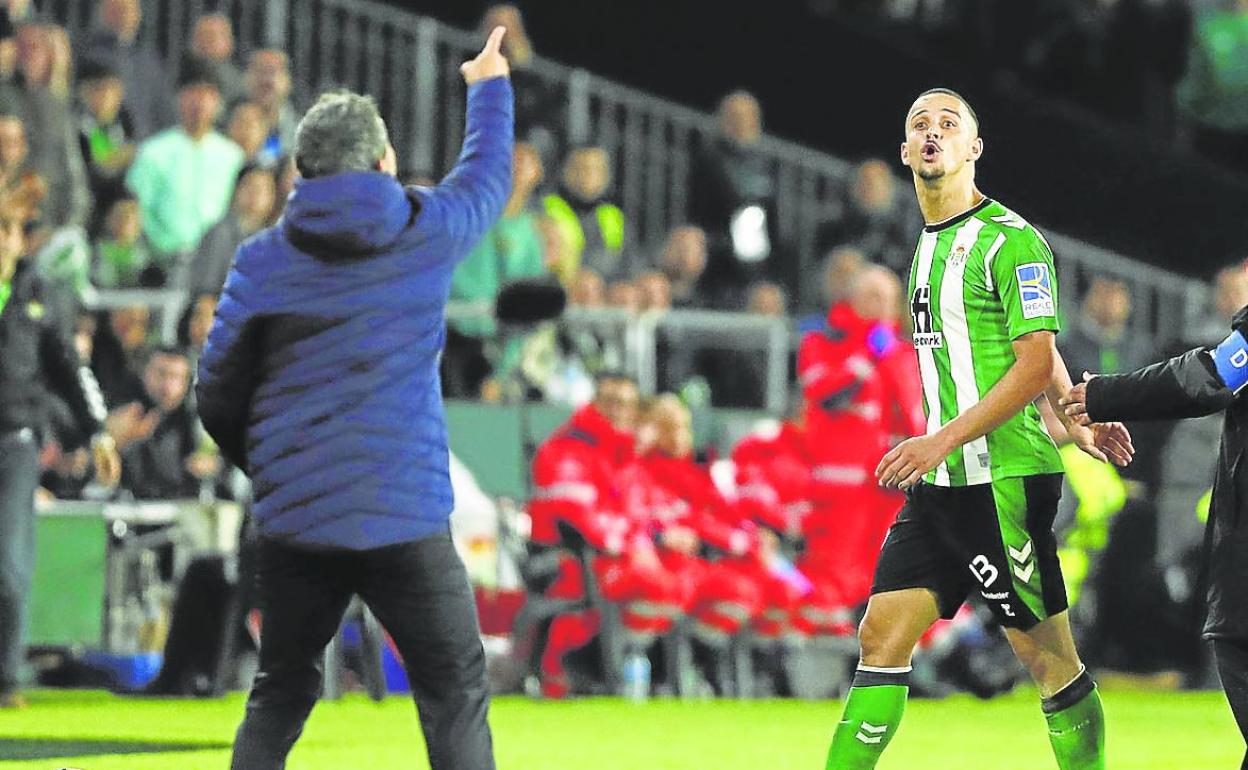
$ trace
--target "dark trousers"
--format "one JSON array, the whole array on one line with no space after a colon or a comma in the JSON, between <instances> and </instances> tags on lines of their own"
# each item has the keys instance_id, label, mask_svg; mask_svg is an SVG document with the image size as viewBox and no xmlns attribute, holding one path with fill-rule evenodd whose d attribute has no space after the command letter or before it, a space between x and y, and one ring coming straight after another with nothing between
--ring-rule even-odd
<instances>
[{"instance_id":1,"label":"dark trousers","mask_svg":"<svg viewBox=\"0 0 1248 770\"><path fill-rule=\"evenodd\" d=\"M28 619L28 604L35 559L35 530L34 496L39 480L38 448L32 432L27 430L0 435L0 693L17 688L24 657L24 640Z\"/></svg>"},{"instance_id":2,"label":"dark trousers","mask_svg":"<svg viewBox=\"0 0 1248 770\"><path fill-rule=\"evenodd\" d=\"M1212 642L1221 680L1237 724L1247 744L1248 742L1248 642L1226 639L1217 639ZM1248 770L1248 754L1246 754L1240 770Z\"/></svg>"},{"instance_id":3,"label":"dark trousers","mask_svg":"<svg viewBox=\"0 0 1248 770\"><path fill-rule=\"evenodd\" d=\"M353 593L360 595L393 638L405 662L425 740L432 770L493 770L492 741L487 721L488 695L484 656L473 595L463 566L448 533L369 551L314 551L300 549L265 539L260 542L256 588L262 611L260 665L235 742L232 770L280 770L321 690L323 650L335 633Z\"/></svg>"}]
</instances>

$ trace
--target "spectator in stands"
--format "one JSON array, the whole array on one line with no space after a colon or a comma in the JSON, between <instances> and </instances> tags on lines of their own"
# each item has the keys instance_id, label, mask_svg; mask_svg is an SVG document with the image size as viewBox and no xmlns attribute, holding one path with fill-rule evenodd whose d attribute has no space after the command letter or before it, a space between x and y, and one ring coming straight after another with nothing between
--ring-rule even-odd
<instances>
[{"instance_id":1,"label":"spectator in stands","mask_svg":"<svg viewBox=\"0 0 1248 770\"><path fill-rule=\"evenodd\" d=\"M1192 125L1195 148L1201 153L1241 171L1248 171L1248 80L1243 76L1248 60L1248 0L1236 0L1230 7L1207 14L1196 23L1186 74L1178 87L1177 98L1180 114Z\"/></svg>"},{"instance_id":2,"label":"spectator in stands","mask_svg":"<svg viewBox=\"0 0 1248 770\"><path fill-rule=\"evenodd\" d=\"M1093 279L1083 299L1078 317L1068 327L1061 336L1059 348L1069 370L1077 376L1085 371L1096 373L1111 374L1132 371L1155 359L1154 347L1145 336L1129 333L1128 326L1132 308L1132 297L1127 283L1121 279L1103 275Z\"/></svg>"},{"instance_id":3,"label":"spectator in stands","mask_svg":"<svg viewBox=\"0 0 1248 770\"><path fill-rule=\"evenodd\" d=\"M850 246L840 246L832 250L823 263L821 273L822 280L819 286L823 308L829 308L847 300L850 288L860 271L867 266L867 261L860 251ZM826 311L798 319L798 328L801 333L820 330L826 328Z\"/></svg>"},{"instance_id":4,"label":"spectator in stands","mask_svg":"<svg viewBox=\"0 0 1248 770\"><path fill-rule=\"evenodd\" d=\"M664 381L671 385L680 385L691 375L701 375L710 386L713 405L717 407L758 409L764 406L767 374L767 352L758 341L760 336L756 333L747 338L752 342L739 343L731 334L713 338L714 347L705 347L706 343L681 335L670 338L668 344L674 351ZM744 303L746 313L761 317L784 318L786 314L786 299L783 289L777 284L767 281L758 281L746 289ZM691 355L691 360L688 364L682 358Z\"/></svg>"},{"instance_id":5,"label":"spectator in stands","mask_svg":"<svg viewBox=\"0 0 1248 770\"><path fill-rule=\"evenodd\" d=\"M107 406L111 409L138 401L144 396L140 373L142 362L147 353L151 318L150 310L144 306L114 308L105 314L107 322L98 325L92 349L91 368L97 378Z\"/></svg>"},{"instance_id":6,"label":"spectator in stands","mask_svg":"<svg viewBox=\"0 0 1248 770\"><path fill-rule=\"evenodd\" d=\"M682 590L659 561L649 534L635 526L622 509L621 473L632 460L640 397L636 382L615 372L599 375L593 402L581 408L539 448L533 463L534 494L529 506L534 550L550 550L570 545L563 537L569 528L598 554L593 563L594 576L604 597L623 606L620 615L625 632L639 641L670 630L674 620L681 614ZM601 623L596 609L557 616L550 626L541 662L541 688L548 697L565 697L572 690L563 658L594 639ZM577 598L584 595L585 578L576 560L565 554L560 561L559 573L545 595L554 598Z\"/></svg>"},{"instance_id":7,"label":"spectator in stands","mask_svg":"<svg viewBox=\"0 0 1248 770\"><path fill-rule=\"evenodd\" d=\"M686 225L675 228L671 231L661 253L659 266L670 283L671 304L678 308L693 308L703 306L704 302L699 293L699 282L707 264L707 241L705 232L699 227Z\"/></svg>"},{"instance_id":8,"label":"spectator in stands","mask_svg":"<svg viewBox=\"0 0 1248 770\"><path fill-rule=\"evenodd\" d=\"M554 84L541 78L532 68L534 56L533 44L526 31L521 13L515 5L501 4L490 7L484 15L481 27L483 36L500 25L507 30L503 45L503 52L511 66L516 97L515 108L515 134L518 140L527 142L537 150L544 165L553 166L562 155L566 139L563 128L566 124L565 92Z\"/></svg>"},{"instance_id":9,"label":"spectator in stands","mask_svg":"<svg viewBox=\"0 0 1248 770\"><path fill-rule=\"evenodd\" d=\"M236 104L231 111L226 133L243 151L246 165L275 168L279 159L273 158L265 150L268 134L268 129L262 108L251 102L243 101Z\"/></svg>"},{"instance_id":10,"label":"spectator in stands","mask_svg":"<svg viewBox=\"0 0 1248 770\"><path fill-rule=\"evenodd\" d=\"M191 360L193 372L197 366L199 358L207 339L218 303L219 292L195 294L179 321L177 332L178 344L184 348Z\"/></svg>"},{"instance_id":11,"label":"spectator in stands","mask_svg":"<svg viewBox=\"0 0 1248 770\"><path fill-rule=\"evenodd\" d=\"M288 58L285 52L277 49L261 49L251 53L245 78L249 100L260 107L269 130L258 160L263 163L274 163L278 159L291 155L300 113L292 103L292 81Z\"/></svg>"},{"instance_id":12,"label":"spectator in stands","mask_svg":"<svg viewBox=\"0 0 1248 770\"><path fill-rule=\"evenodd\" d=\"M201 241L191 264L188 286L192 294L220 292L238 246L246 239L266 227L275 202L276 190L276 179L273 171L258 167L246 167L240 173L234 192L231 208L224 218L208 230Z\"/></svg>"},{"instance_id":13,"label":"spectator in stands","mask_svg":"<svg viewBox=\"0 0 1248 770\"><path fill-rule=\"evenodd\" d=\"M787 313L787 302L783 288L777 284L771 282L763 281L752 285L748 293L746 308L748 313L755 315L783 318Z\"/></svg>"},{"instance_id":14,"label":"spectator in stands","mask_svg":"<svg viewBox=\"0 0 1248 770\"><path fill-rule=\"evenodd\" d=\"M52 230L85 225L91 204L85 169L78 145L68 92L71 64L67 45L56 44L64 30L46 25L25 24L18 31L18 88L15 105L10 105L24 125L31 165L47 183L48 193L41 208L41 226ZM42 245L32 244L36 250Z\"/></svg>"},{"instance_id":15,"label":"spectator in stands","mask_svg":"<svg viewBox=\"0 0 1248 770\"><path fill-rule=\"evenodd\" d=\"M501 217L455 269L452 278L451 301L493 304L503 286L515 280L539 276L545 273L544 251L537 223L538 215L530 205L532 194L542 179L543 171L539 154L530 144L517 143L513 155L512 191ZM485 344L499 330L488 307L485 316L449 321L442 365L444 393L452 397L476 397L485 379L490 376L492 366L485 353Z\"/></svg>"},{"instance_id":16,"label":"spectator in stands","mask_svg":"<svg viewBox=\"0 0 1248 770\"><path fill-rule=\"evenodd\" d=\"M0 186L6 189L16 187L24 177L38 176L28 163L29 155L25 129L20 117L14 114L0 114Z\"/></svg>"},{"instance_id":17,"label":"spectator in stands","mask_svg":"<svg viewBox=\"0 0 1248 770\"><path fill-rule=\"evenodd\" d=\"M697 153L689 178L689 220L706 231L708 264L701 278L701 292L707 305L740 306L747 288L752 282L765 278L778 279L786 277L787 266L782 264L776 229L776 183L771 170L771 161L758 150L762 135L762 114L757 98L747 92L737 91L726 96L718 107L720 135Z\"/></svg>"},{"instance_id":18,"label":"spectator in stands","mask_svg":"<svg viewBox=\"0 0 1248 770\"><path fill-rule=\"evenodd\" d=\"M132 197L127 196L117 200L110 207L104 221L103 235L95 241L93 259L92 282L97 288L114 289L160 286L166 282L163 270L153 263L151 255L142 233L142 219L138 202Z\"/></svg>"},{"instance_id":19,"label":"spectator in stands","mask_svg":"<svg viewBox=\"0 0 1248 770\"><path fill-rule=\"evenodd\" d=\"M1229 322L1238 310L1248 304L1248 274L1243 263L1238 263L1220 270L1215 277L1213 284L1214 304L1213 312L1196 323L1193 328L1187 331L1180 347L1184 351L1198 345L1212 345L1225 337L1225 331Z\"/></svg>"},{"instance_id":20,"label":"spectator in stands","mask_svg":"<svg viewBox=\"0 0 1248 770\"><path fill-rule=\"evenodd\" d=\"M825 253L840 246L853 246L869 261L886 266L899 273L908 270L914 249L914 241L923 224L912 195L902 189L886 162L872 158L859 165L848 193L838 212L821 226L817 239L818 247Z\"/></svg>"},{"instance_id":21,"label":"spectator in stands","mask_svg":"<svg viewBox=\"0 0 1248 770\"><path fill-rule=\"evenodd\" d=\"M563 166L560 191L544 198L545 212L556 224L568 246L566 257L572 264L572 269L587 267L610 279L631 277L637 267L632 242L623 211L607 197L613 175L607 150L600 147L587 146L572 149ZM559 272L567 272L570 268L564 265Z\"/></svg>"},{"instance_id":22,"label":"spectator in stands","mask_svg":"<svg viewBox=\"0 0 1248 770\"><path fill-rule=\"evenodd\" d=\"M190 462L199 445L198 420L188 402L191 374L189 358L182 349L162 347L151 351L143 373L144 396L141 402L144 413L142 422L149 423L157 415L154 426L149 435L120 437L118 447L123 463L121 486L139 500L188 498L198 496L201 478L213 477L218 469L201 467Z\"/></svg>"},{"instance_id":23,"label":"spectator in stands","mask_svg":"<svg viewBox=\"0 0 1248 770\"><path fill-rule=\"evenodd\" d=\"M82 47L84 60L108 62L119 74L124 84L124 103L133 124L135 138L141 140L176 122L174 91L163 62L151 45L138 39L142 18L141 0L101 0L97 27Z\"/></svg>"},{"instance_id":24,"label":"spectator in stands","mask_svg":"<svg viewBox=\"0 0 1248 770\"><path fill-rule=\"evenodd\" d=\"M617 280L610 283L607 288L607 306L613 309L625 311L634 316L641 311L642 296L637 284L631 280Z\"/></svg>"},{"instance_id":25,"label":"spectator in stands","mask_svg":"<svg viewBox=\"0 0 1248 770\"><path fill-rule=\"evenodd\" d=\"M98 218L104 216L118 199L126 195L124 179L135 153L135 146L132 142L133 132L130 119L123 106L124 85L116 70L106 63L86 61L79 69L78 78L79 111L77 121L79 150L86 168L88 183Z\"/></svg>"},{"instance_id":26,"label":"spectator in stands","mask_svg":"<svg viewBox=\"0 0 1248 770\"><path fill-rule=\"evenodd\" d=\"M142 143L125 182L142 206L145 234L157 257L161 259L173 285L179 285L186 257L196 249L204 233L226 214L243 160L241 148L212 129L220 104L220 91L211 72L189 65L181 72L178 95L179 125L165 130Z\"/></svg>"},{"instance_id":27,"label":"spectator in stands","mask_svg":"<svg viewBox=\"0 0 1248 770\"><path fill-rule=\"evenodd\" d=\"M276 166L278 170L276 202L270 218L270 224L275 224L284 212L289 198L293 191L295 182L299 176L293 157L279 160Z\"/></svg>"},{"instance_id":28,"label":"spectator in stands","mask_svg":"<svg viewBox=\"0 0 1248 770\"><path fill-rule=\"evenodd\" d=\"M247 89L243 72L233 61L235 44L232 25L227 15L220 13L212 13L200 17L196 23L187 60L193 61L212 71L220 85L223 103L234 104L247 98Z\"/></svg>"},{"instance_id":29,"label":"spectator in stands","mask_svg":"<svg viewBox=\"0 0 1248 770\"><path fill-rule=\"evenodd\" d=\"M672 308L672 287L666 275L657 271L647 271L638 275L635 282L640 292L641 298L641 310L648 312L655 312L662 313Z\"/></svg>"},{"instance_id":30,"label":"spectator in stands","mask_svg":"<svg viewBox=\"0 0 1248 770\"><path fill-rule=\"evenodd\" d=\"M569 306L592 309L605 307L606 303L605 283L601 275L594 270L585 268L577 271L571 288L569 292Z\"/></svg>"}]
</instances>

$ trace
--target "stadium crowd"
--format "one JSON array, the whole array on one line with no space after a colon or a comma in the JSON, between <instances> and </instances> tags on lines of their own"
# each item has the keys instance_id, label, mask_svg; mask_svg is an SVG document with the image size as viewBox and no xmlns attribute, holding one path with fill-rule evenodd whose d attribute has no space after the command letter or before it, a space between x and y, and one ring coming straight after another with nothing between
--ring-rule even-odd
<instances>
[{"instance_id":1,"label":"stadium crowd","mask_svg":"<svg viewBox=\"0 0 1248 770\"><path fill-rule=\"evenodd\" d=\"M742 90L725 95L718 107L719 137L699 149L688 178L689 215L653 253L640 243L612 190L612 157L605 147L568 145L562 101L526 71L535 49L514 6L498 6L486 13L483 29L502 24L518 97L513 189L503 215L455 272L451 299L490 307L503 288L520 280L561 285L571 308L657 315L673 309L713 309L792 319L802 336L789 365L798 387L787 418L749 435L722 459L694 451L690 405L677 396L693 382L707 382L716 406L759 406L759 363L743 351L701 350L669 338L655 396L624 374L618 340L571 325L550 324L515 332L487 314L453 317L448 324L442 383L446 396L499 402L552 401L577 407L573 418L538 449L532 465L531 555L568 548L570 530L595 553L589 571L565 552L554 577L536 589L557 600L583 597L591 584L614 606L631 650L682 627L706 650L719 651L743 635L778 662L791 647L853 636L855 612L869 593L875 553L902 499L875 486L873 472L880 457L899 439L926 431L901 279L922 222L912 197L883 159L862 161L819 232L819 249L828 256L818 281L801 275L776 231L776 179L758 148L764 117L758 98ZM288 156L305 97L282 50L235 51L229 18L209 13L196 21L187 58L167 63L137 35L143 18L139 0L101 0L93 34L76 41L23 0L5 0L10 25L0 30L0 197L32 183L44 192L43 204L25 225L25 259L63 298L50 311L99 382L124 468L119 490L92 485L84 448L68 407L48 398L40 497L50 499L233 497L238 481L198 424L189 387L233 253L242 240L277 221L297 175ZM1234 311L1248 303L1248 273L1230 267L1216 279L1218 316L1172 340L1143 340L1127 332L1132 298L1126 283L1108 276L1094 280L1082 298L1065 297L1067 330L1059 339L1072 373L1129 371L1175 343L1217 342ZM1125 488L1163 490L1167 584L1178 605L1188 598L1178 586L1199 535L1192 502L1206 489L1182 443L1205 440L1206 422L1186 423ZM540 633L539 675L544 693L557 697L578 689L564 662L604 627L599 606L557 614ZM1065 543L1091 561L1105 550L1112 504L1098 505L1071 467L1075 491ZM144 304L97 309L100 290L172 289L186 297L175 346L159 343L153 312ZM984 644L983 619L969 611L931 632L924 645L942 666L967 666L954 647ZM953 679L985 694L1004 686L999 674L961 671ZM406 172L404 181L420 183L430 170Z\"/></svg>"}]
</instances>

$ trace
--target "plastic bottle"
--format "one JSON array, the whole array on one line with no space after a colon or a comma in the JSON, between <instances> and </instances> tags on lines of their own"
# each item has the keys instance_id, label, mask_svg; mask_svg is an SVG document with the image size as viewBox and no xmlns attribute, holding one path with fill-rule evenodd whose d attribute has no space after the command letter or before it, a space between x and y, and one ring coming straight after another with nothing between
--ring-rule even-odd
<instances>
[{"instance_id":1,"label":"plastic bottle","mask_svg":"<svg viewBox=\"0 0 1248 770\"><path fill-rule=\"evenodd\" d=\"M635 652L626 656L623 666L623 686L625 698L634 702L643 702L647 700L650 693L651 671L651 664L647 656L641 653Z\"/></svg>"}]
</instances>

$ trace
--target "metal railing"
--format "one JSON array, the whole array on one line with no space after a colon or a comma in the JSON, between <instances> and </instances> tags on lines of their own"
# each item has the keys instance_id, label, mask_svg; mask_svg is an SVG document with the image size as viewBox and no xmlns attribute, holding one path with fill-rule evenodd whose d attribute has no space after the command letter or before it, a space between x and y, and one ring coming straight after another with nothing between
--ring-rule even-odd
<instances>
[{"instance_id":1,"label":"metal railing","mask_svg":"<svg viewBox=\"0 0 1248 770\"><path fill-rule=\"evenodd\" d=\"M459 151L464 115L459 64L476 53L479 35L370 0L221 0L213 5L203 0L147 0L143 34L171 63L181 60L195 18L211 5L234 21L239 52L272 45L287 50L296 81L312 91L345 86L375 96L404 166L434 178L449 169ZM690 170L697 147L719 135L715 117L546 59L537 58L528 69L529 76L563 96L566 139L571 143L593 142L607 148L616 160L615 183L619 201L642 247L653 254L672 226L686 221ZM820 260L815 235L845 187L851 164L825 153L768 136L760 144L776 183L777 230L782 243L796 254L799 276L815 276ZM1208 291L1198 282L1145 265L1058 233L1048 232L1062 264L1067 298L1076 296L1091 274L1106 273L1123 277L1136 290L1136 331L1162 337L1174 336L1183 325L1202 314ZM91 0L49 0L44 9L79 35L89 28L96 3Z\"/></svg>"}]
</instances>

